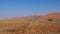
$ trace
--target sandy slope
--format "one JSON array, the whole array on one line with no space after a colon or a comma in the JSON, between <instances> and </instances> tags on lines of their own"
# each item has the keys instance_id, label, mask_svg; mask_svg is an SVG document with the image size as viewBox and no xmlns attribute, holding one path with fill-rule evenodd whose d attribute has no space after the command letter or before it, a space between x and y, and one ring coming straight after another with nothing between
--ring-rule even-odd
<instances>
[{"instance_id":1,"label":"sandy slope","mask_svg":"<svg viewBox=\"0 0 60 34\"><path fill-rule=\"evenodd\" d=\"M10 19L8 19L0 20L0 34L13 34L11 33L16 34L60 34L60 13L49 13L49 14L41 16L33 16L20 18L16 19L18 18ZM52 21L48 21L48 19L52 19ZM30 19L30 17L31 17L31 18Z\"/></svg>"}]
</instances>

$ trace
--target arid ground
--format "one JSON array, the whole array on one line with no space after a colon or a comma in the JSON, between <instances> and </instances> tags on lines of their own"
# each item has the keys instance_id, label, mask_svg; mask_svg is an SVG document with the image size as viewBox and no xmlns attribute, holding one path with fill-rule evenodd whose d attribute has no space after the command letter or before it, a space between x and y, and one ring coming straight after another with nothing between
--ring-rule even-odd
<instances>
[{"instance_id":1,"label":"arid ground","mask_svg":"<svg viewBox=\"0 0 60 34\"><path fill-rule=\"evenodd\" d=\"M0 19L0 34L60 34L60 13L48 13L48 14L40 16L30 16L17 18L5 19Z\"/></svg>"}]
</instances>

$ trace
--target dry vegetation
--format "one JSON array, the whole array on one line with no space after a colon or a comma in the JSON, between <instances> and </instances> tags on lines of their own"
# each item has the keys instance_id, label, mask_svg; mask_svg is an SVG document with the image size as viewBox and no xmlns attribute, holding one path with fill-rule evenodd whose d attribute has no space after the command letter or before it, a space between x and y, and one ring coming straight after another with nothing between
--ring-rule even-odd
<instances>
[{"instance_id":1,"label":"dry vegetation","mask_svg":"<svg viewBox=\"0 0 60 34\"><path fill-rule=\"evenodd\" d=\"M41 19L40 17L37 17L28 19L27 18L25 19L12 19L8 20L10 19L0 20L0 34L60 34L60 18L57 19L59 20L55 19Z\"/></svg>"}]
</instances>

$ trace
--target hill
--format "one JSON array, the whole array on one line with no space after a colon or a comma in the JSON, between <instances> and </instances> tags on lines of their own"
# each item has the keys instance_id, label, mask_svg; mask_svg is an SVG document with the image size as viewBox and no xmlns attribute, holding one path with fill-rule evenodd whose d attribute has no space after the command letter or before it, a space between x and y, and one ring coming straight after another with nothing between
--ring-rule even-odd
<instances>
[{"instance_id":1,"label":"hill","mask_svg":"<svg viewBox=\"0 0 60 34\"><path fill-rule=\"evenodd\" d=\"M46 19L50 18L53 19L59 19L60 17L60 13L48 13L47 15L41 16L41 18Z\"/></svg>"}]
</instances>

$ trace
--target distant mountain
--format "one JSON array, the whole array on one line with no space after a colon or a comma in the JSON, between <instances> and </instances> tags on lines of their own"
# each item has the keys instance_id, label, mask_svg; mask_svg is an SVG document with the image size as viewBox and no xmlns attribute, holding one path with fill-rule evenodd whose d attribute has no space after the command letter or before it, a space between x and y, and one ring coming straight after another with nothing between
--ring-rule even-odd
<instances>
[{"instance_id":1,"label":"distant mountain","mask_svg":"<svg viewBox=\"0 0 60 34\"><path fill-rule=\"evenodd\" d=\"M59 19L60 17L60 13L47 13L49 14L43 15L39 18L44 19L51 19L49 18L54 19Z\"/></svg>"},{"instance_id":2,"label":"distant mountain","mask_svg":"<svg viewBox=\"0 0 60 34\"><path fill-rule=\"evenodd\" d=\"M56 12L58 13L50 13L40 16L42 15L39 16L35 15L23 17L21 18L31 18L29 19L33 18L36 18L47 19L49 18L56 19L60 18L60 13Z\"/></svg>"},{"instance_id":3,"label":"distant mountain","mask_svg":"<svg viewBox=\"0 0 60 34\"><path fill-rule=\"evenodd\" d=\"M60 19L60 13L49 13L47 14L38 16L38 15L27 16L23 17L17 17L9 18L10 20L14 20L25 19L23 20L28 19L33 19L37 18L42 19ZM4 18L4 20L5 20L5 19Z\"/></svg>"}]
</instances>

